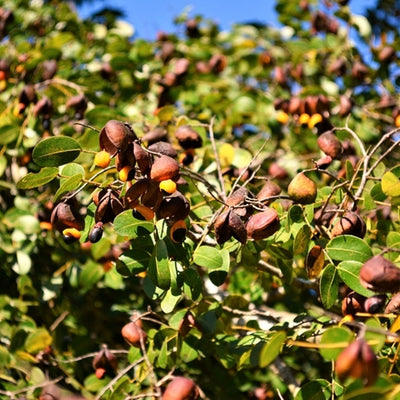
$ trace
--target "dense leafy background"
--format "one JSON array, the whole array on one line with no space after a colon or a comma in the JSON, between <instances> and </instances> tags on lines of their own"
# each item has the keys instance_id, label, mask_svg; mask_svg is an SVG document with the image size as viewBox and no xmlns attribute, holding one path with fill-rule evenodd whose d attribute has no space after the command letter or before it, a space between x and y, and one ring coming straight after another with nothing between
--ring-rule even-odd
<instances>
[{"instance_id":1,"label":"dense leafy background","mask_svg":"<svg viewBox=\"0 0 400 400\"><path fill-rule=\"evenodd\" d=\"M396 127L400 125L398 1L382 1L365 16L352 15L345 1L275 1L282 28L243 24L221 33L215 23L203 17L178 16L176 21L187 33L181 37L163 32L154 42L131 38L132 28L109 12L90 20L80 20L65 1L4 0L0 9L0 212L2 220L0 227L0 398L35 399L53 382L63 389L61 399L73 393L88 399L127 399L160 397L171 375L186 375L198 384L202 398L217 399L319 398L395 398L399 391L397 322L395 314L357 315L341 324L342 302L347 287L368 298L374 294L361 285L358 275L362 265L375 254L384 253L386 258L397 264L400 245L398 208L400 192ZM180 154L184 153L173 135L179 125L192 125L204 142L194 153L194 161L180 170L187 183L178 186L190 203L187 238L181 245L172 242L164 220L137 221L129 210L120 213L95 245L85 241L94 224L95 207L92 199L99 186L127 190L114 167L101 170L92 163L99 149L99 131L112 119L128 122L146 147L148 134L161 128ZM249 190L245 205L257 213L266 205L255 199L266 181L277 183L283 192L269 200L269 206L279 214L280 228L266 239L241 241L233 237L218 245L213 224L225 207L227 196L242 185ZM379 358L379 377L374 384L366 387L361 379L337 380L334 361L358 334L366 339ZM74 199L85 218L81 239L69 245L49 223L52 210L66 195ZM354 210L365 225L366 234L331 235L333 222L316 218L316 211L337 205L339 217L345 210ZM289 182L299 171L305 171L318 187L317 198L309 204L294 203L287 194ZM315 165L323 155L316 138L331 128L345 150L323 170ZM149 340L140 348L129 346L121 337L121 327L139 314ZM93 357L104 344L118 357L118 367L99 380L92 366ZM319 124L309 123L300 115L306 114L323 116Z\"/></svg>"}]
</instances>

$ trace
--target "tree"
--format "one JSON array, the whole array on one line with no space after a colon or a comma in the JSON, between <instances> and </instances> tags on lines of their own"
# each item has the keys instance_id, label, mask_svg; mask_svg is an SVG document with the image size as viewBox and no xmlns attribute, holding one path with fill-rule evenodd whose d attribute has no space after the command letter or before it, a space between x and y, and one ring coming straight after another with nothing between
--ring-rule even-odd
<instances>
[{"instance_id":1,"label":"tree","mask_svg":"<svg viewBox=\"0 0 400 400\"><path fill-rule=\"evenodd\" d=\"M161 32L154 42L131 38L132 28L120 20L81 20L66 3L56 0L43 3L6 0L0 9L0 136L1 290L0 397L7 399L68 399L73 395L89 399L186 398L232 399L305 398L395 398L398 391L398 294L400 290L398 201L399 197L398 134L400 123L397 51L400 36L396 25L390 24L390 36L371 37L374 28L367 18L352 14L346 1L276 1L276 9L283 27L278 29L258 24L237 25L222 33L214 22L199 16L179 15L176 20L183 36ZM395 18L395 9L387 9L378 18Z\"/></svg>"}]
</instances>

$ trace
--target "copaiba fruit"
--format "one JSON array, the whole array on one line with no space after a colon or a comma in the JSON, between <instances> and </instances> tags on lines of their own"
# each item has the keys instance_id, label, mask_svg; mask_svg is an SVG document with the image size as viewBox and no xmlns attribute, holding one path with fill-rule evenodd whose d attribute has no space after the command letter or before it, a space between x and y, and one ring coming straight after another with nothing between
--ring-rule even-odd
<instances>
[{"instance_id":1,"label":"copaiba fruit","mask_svg":"<svg viewBox=\"0 0 400 400\"><path fill-rule=\"evenodd\" d=\"M303 204L309 204L314 203L317 195L317 187L315 183L302 172L300 172L292 179L288 186L288 194L291 199L296 203Z\"/></svg>"},{"instance_id":2,"label":"copaiba fruit","mask_svg":"<svg viewBox=\"0 0 400 400\"><path fill-rule=\"evenodd\" d=\"M280 222L279 217L277 211L272 208L266 208L264 211L256 213L249 218L245 226L246 227L247 235L249 239L257 240L261 240L266 238L272 235L279 230L280 226Z\"/></svg>"},{"instance_id":3,"label":"copaiba fruit","mask_svg":"<svg viewBox=\"0 0 400 400\"><path fill-rule=\"evenodd\" d=\"M180 146L185 150L198 148L202 146L202 139L198 132L191 127L187 125L183 125L179 127L178 127L176 131L175 132L175 136L177 139Z\"/></svg>"},{"instance_id":4,"label":"copaiba fruit","mask_svg":"<svg viewBox=\"0 0 400 400\"><path fill-rule=\"evenodd\" d=\"M121 121L115 120L109 120L104 126L100 132L99 142L100 144L100 149L108 152L112 156L119 152L124 152L127 148L129 143L133 142L137 137L131 128L126 124Z\"/></svg>"},{"instance_id":5,"label":"copaiba fruit","mask_svg":"<svg viewBox=\"0 0 400 400\"><path fill-rule=\"evenodd\" d=\"M331 238L341 235L353 235L362 238L366 235L366 226L365 222L357 212L351 211L346 211L334 224L331 231Z\"/></svg>"},{"instance_id":6,"label":"copaiba fruit","mask_svg":"<svg viewBox=\"0 0 400 400\"><path fill-rule=\"evenodd\" d=\"M341 154L342 156L343 149L340 141L335 134L329 131L323 133L318 137L317 141L318 145L323 152L334 159L340 158Z\"/></svg>"},{"instance_id":7,"label":"copaiba fruit","mask_svg":"<svg viewBox=\"0 0 400 400\"><path fill-rule=\"evenodd\" d=\"M173 378L173 379L167 386L164 393L163 392L162 400L195 400L199 399L199 392L197 387L195 383L190 379L182 376L178 376Z\"/></svg>"},{"instance_id":8,"label":"copaiba fruit","mask_svg":"<svg viewBox=\"0 0 400 400\"><path fill-rule=\"evenodd\" d=\"M150 174L150 179L156 182L160 182L169 179L171 179L175 181L179 179L179 165L177 161L171 157L164 155L159 156L161 157L156 157L151 167Z\"/></svg>"},{"instance_id":9,"label":"copaiba fruit","mask_svg":"<svg viewBox=\"0 0 400 400\"><path fill-rule=\"evenodd\" d=\"M121 330L122 337L123 337L126 342L132 346L140 348L141 346L141 340L144 344L145 343L147 339L147 335L145 331L140 327L141 323L137 321L132 321L123 326Z\"/></svg>"},{"instance_id":10,"label":"copaiba fruit","mask_svg":"<svg viewBox=\"0 0 400 400\"><path fill-rule=\"evenodd\" d=\"M364 263L360 271L360 281L363 286L372 291L383 293L394 293L400 291L400 268L399 268L389 260L380 255L376 255Z\"/></svg>"}]
</instances>

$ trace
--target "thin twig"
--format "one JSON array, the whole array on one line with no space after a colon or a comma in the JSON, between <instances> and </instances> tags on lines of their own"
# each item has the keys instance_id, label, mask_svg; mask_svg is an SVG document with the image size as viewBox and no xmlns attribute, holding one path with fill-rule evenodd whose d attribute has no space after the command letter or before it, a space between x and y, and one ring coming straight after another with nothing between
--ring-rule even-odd
<instances>
[{"instance_id":1,"label":"thin twig","mask_svg":"<svg viewBox=\"0 0 400 400\"><path fill-rule=\"evenodd\" d=\"M50 381L45 381L41 383L23 388L15 391L6 391L0 390L0 395L2 395L6 396L10 399L14 399L20 394L35 390L35 389L45 387L49 385L52 385L57 383L63 379L63 377L62 376Z\"/></svg>"}]
</instances>

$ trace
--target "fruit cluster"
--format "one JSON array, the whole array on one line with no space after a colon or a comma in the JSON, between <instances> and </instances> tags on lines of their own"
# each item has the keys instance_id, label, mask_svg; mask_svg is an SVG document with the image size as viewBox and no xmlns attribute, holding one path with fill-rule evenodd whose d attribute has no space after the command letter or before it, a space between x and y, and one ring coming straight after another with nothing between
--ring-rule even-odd
<instances>
[{"instance_id":1,"label":"fruit cluster","mask_svg":"<svg viewBox=\"0 0 400 400\"><path fill-rule=\"evenodd\" d=\"M102 238L104 224L112 223L115 217L125 210L131 209L134 217L140 220L164 219L170 228L170 239L178 244L185 240L187 229L185 221L189 214L191 204L177 188L180 183L184 183L180 175L181 164L176 160L177 152L170 142L156 140L145 147L128 124L115 120L109 120L100 131L99 140L100 151L95 154L94 161L95 166L105 169L110 165L112 158L115 162L114 166L118 173L119 184L103 187L93 193L93 201L96 206L94 217L95 223L88 236L88 240L94 244ZM79 211L79 204L73 195L68 195L54 207L51 217L51 224L64 235L64 239L68 242L80 238L80 232L84 227L84 220ZM202 138L191 126L180 126L176 131L176 139L183 150L185 162L188 154L194 154L194 149L202 145Z\"/></svg>"}]
</instances>

